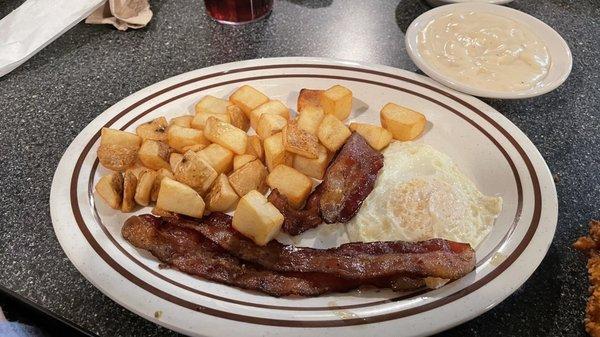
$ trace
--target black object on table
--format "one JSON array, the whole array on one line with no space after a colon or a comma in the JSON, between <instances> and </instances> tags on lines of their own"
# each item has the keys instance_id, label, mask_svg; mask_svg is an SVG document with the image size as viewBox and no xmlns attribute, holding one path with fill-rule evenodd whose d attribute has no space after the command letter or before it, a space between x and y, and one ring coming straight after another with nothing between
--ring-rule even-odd
<instances>
[{"instance_id":1,"label":"black object on table","mask_svg":"<svg viewBox=\"0 0 600 337\"><path fill-rule=\"evenodd\" d=\"M420 0L281 0L275 2L273 13L266 19L250 25L235 27L219 25L206 16L201 0L151 1L154 17L147 28L136 31L120 32L109 26L92 26L80 23L19 68L0 79L0 239L0 284L53 313L102 336L179 336L174 332L146 321L113 302L82 277L65 256L53 232L48 203L52 177L63 152L79 132L97 115L126 96L156 82L187 71L227 62L265 57L294 56L332 57L388 65L417 72L404 47L404 32L412 20L430 8ZM540 97L522 100L484 100L523 130L538 148L556 177L559 202L559 221L555 238L545 259L530 279L510 297L480 317L445 332L442 336L585 336L583 322L587 283L584 259L569 247L574 239L584 233L591 218L599 218L600 182L600 48L600 0L557 0L535 1L515 0L509 6L538 17L557 30L571 47L574 59L573 71L568 81L556 90ZM21 4L24 0L2 0L0 18Z\"/></svg>"}]
</instances>

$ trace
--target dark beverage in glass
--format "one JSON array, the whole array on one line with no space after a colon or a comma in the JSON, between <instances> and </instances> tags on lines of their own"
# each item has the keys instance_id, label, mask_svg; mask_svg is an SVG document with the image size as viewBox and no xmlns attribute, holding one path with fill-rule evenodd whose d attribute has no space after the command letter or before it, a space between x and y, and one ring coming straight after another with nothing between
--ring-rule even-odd
<instances>
[{"instance_id":1,"label":"dark beverage in glass","mask_svg":"<svg viewBox=\"0 0 600 337\"><path fill-rule=\"evenodd\" d=\"M221 23L230 24L239 24L251 22L261 19L270 13L273 5L273 0L205 0L205 4L207 11L212 18Z\"/></svg>"}]
</instances>

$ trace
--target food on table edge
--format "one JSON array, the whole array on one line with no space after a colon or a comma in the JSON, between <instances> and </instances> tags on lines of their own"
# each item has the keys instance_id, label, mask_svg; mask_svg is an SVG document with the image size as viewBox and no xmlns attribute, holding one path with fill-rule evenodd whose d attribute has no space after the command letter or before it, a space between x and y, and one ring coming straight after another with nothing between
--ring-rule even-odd
<instances>
[{"instance_id":1,"label":"food on table edge","mask_svg":"<svg viewBox=\"0 0 600 337\"><path fill-rule=\"evenodd\" d=\"M589 292L589 296L586 308L586 317L584 321L586 330L592 337L600 337L600 261L600 221L596 220L591 220L589 224L589 232L588 236L581 237L573 244L574 248L583 251L587 254L588 258L587 266L590 285Z\"/></svg>"},{"instance_id":2,"label":"food on table edge","mask_svg":"<svg viewBox=\"0 0 600 337\"><path fill-rule=\"evenodd\" d=\"M398 242L352 243L325 250L287 246L274 241L262 246L257 245L232 228L231 216L216 212L200 220L194 220L176 215L159 218L150 215L132 216L125 223L122 229L122 236L136 247L148 250L161 261L184 272L214 281L247 289L256 290L275 296L299 295L304 296L315 296L326 293L348 291L364 285L390 288L401 291L421 286L423 277L444 277L455 280L472 271L475 265L475 253L469 245L439 239L416 243ZM373 259L382 263L370 263ZM257 193L256 198L265 197ZM263 199L258 206L263 205Z\"/></svg>"}]
</instances>

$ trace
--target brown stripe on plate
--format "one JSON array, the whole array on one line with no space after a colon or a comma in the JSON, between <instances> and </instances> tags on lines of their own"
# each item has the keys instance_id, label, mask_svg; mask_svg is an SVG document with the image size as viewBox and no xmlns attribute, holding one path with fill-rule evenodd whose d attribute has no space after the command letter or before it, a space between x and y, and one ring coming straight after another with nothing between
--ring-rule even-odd
<instances>
[{"instance_id":1,"label":"brown stripe on plate","mask_svg":"<svg viewBox=\"0 0 600 337\"><path fill-rule=\"evenodd\" d=\"M371 70L350 67L319 65L271 65L267 66L243 68L212 74L188 80L161 90L135 103L111 119L106 125L111 125L131 110L149 100L173 89L201 80L232 73L255 70L281 68L319 68L338 69L369 73L396 79L414 84L437 92L456 101L479 115L489 122L505 136L517 150L525 162L531 177L534 190L534 216L525 236L518 246L505 261L483 278L465 288L446 297L421 306L383 315L344 320L316 321L294 321L269 319L232 314L197 305L165 293L144 282L127 271L109 256L102 248L91 234L83 221L77 200L76 185L84 158L99 137L98 131L84 149L77 162L71 181L71 201L76 220L80 229L94 250L115 270L134 283L146 290L160 297L193 310L197 310L210 315L251 323L295 327L324 327L366 324L404 317L436 308L460 298L478 289L492 280L509 267L518 257L527 246L536 231L541 213L541 192L539 182L532 163L524 151L512 136L492 119L476 108L460 99L433 86L400 76L387 74ZM441 105L445 105L424 95L405 89L373 81L338 76L299 74L294 74L273 76L258 76L254 78L311 77L342 79L380 85L407 92ZM484 129L457 111L457 114L468 121L492 140L495 145L500 146ZM516 170L513 162L511 168L515 174ZM244 81L249 79L238 79L234 82ZM506 158L507 153L501 149ZM192 90L190 94L199 90ZM517 182L520 186L520 178ZM136 120L141 117L137 115Z\"/></svg>"}]
</instances>

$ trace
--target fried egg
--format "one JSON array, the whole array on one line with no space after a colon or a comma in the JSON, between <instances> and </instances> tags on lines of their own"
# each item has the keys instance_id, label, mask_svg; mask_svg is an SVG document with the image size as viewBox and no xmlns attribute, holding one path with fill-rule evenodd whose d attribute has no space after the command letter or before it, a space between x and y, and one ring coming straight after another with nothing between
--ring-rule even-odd
<instances>
[{"instance_id":1,"label":"fried egg","mask_svg":"<svg viewBox=\"0 0 600 337\"><path fill-rule=\"evenodd\" d=\"M502 210L502 198L495 196L487 196L482 194L471 180L464 175L448 156L425 144L408 142L392 142L384 152L384 166L380 172L374 188L352 220L347 223L346 228L350 240L367 242L392 240L417 241L438 238L468 243L475 249L491 230L495 219Z\"/></svg>"}]
</instances>

